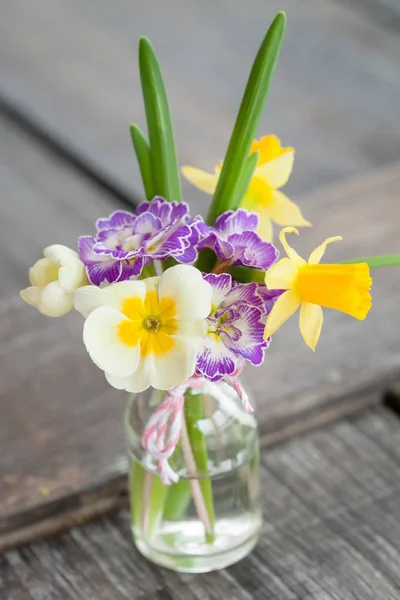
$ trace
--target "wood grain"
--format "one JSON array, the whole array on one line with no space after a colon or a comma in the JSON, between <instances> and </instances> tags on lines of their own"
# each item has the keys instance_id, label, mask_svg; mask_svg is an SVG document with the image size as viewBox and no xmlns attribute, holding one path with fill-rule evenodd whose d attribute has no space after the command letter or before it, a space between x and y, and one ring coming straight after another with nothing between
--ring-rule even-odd
<instances>
[{"instance_id":1,"label":"wood grain","mask_svg":"<svg viewBox=\"0 0 400 600\"><path fill-rule=\"evenodd\" d=\"M2 418L0 422L0 536L4 545L39 535L37 531L63 528L77 518L86 518L119 505L125 474L125 464L122 434L123 395L108 387L102 375L86 355L81 338L82 322L77 314L54 320L45 319L13 295L0 302L0 370ZM390 268L375 272L374 307L365 323L359 323L344 316L326 313L326 321L317 353L313 354L302 344L295 320L285 326L275 337L263 368L246 373L257 404L263 444L269 444L377 402L400 370L398 302L400 279L397 269ZM0 208L0 277L7 286L1 293L11 294L26 285L27 268L39 257L42 247L55 241L74 246L77 235L92 232L95 218L109 213L116 205L112 196L82 177L45 149L0 119L2 141L3 187ZM310 206L314 206L315 229L305 232L295 240L302 252L313 247L328 235L342 233L347 241L330 248L329 261L354 255L398 251L397 224L400 218L400 206L397 201L400 185L398 164L357 181L334 187L309 196ZM32 207L34 218L24 210L28 204ZM16 237L24 244L14 244Z\"/></svg>"},{"instance_id":2,"label":"wood grain","mask_svg":"<svg viewBox=\"0 0 400 600\"><path fill-rule=\"evenodd\" d=\"M399 450L400 446L400 421L389 412L379 408L330 426L271 450L263 452L261 469L265 520L260 541L254 552L242 562L223 571L197 576L181 575L161 569L144 560L132 546L128 511L123 511L117 516L74 528L65 535L5 553L0 560L0 597L4 600L73 600L221 600L225 598L242 600L398 600L400 585L400 510L398 499L400 484Z\"/></svg>"},{"instance_id":3,"label":"wood grain","mask_svg":"<svg viewBox=\"0 0 400 600\"><path fill-rule=\"evenodd\" d=\"M162 63L171 103L181 164L193 164L210 169L224 154L250 67L258 47L275 13L284 7L288 16L288 31L260 132L274 132L297 150L295 171L287 189L298 193L400 159L400 123L398 117L400 98L400 41L397 36L375 23L361 12L331 0L284 0L252 0L251 10L245 10L242 0L223 0L199 2L150 0L144 3L133 3L129 0L87 0L83 6L80 0L36 0L35 4L21 0L3 0L0 27L0 54L2 62L0 91L4 99L58 138L98 173L102 173L135 196L142 194L128 133L128 123L134 121L145 126L137 63L138 36L147 35L153 41ZM185 184L185 196L197 210L204 212L208 197ZM307 215L312 208L305 199L304 208Z\"/></svg>"}]
</instances>

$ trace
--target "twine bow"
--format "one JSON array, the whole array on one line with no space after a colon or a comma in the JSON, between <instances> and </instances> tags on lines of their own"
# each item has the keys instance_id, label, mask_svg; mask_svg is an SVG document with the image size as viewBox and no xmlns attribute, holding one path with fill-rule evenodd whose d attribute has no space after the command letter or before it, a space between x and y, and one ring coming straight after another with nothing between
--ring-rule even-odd
<instances>
[{"instance_id":1,"label":"twine bow","mask_svg":"<svg viewBox=\"0 0 400 600\"><path fill-rule=\"evenodd\" d=\"M161 480L164 485L170 485L178 481L179 477L169 464L169 460L174 452L180 438L182 426L183 412L186 391L190 388L200 388L208 381L202 376L193 376L181 385L166 391L166 398L154 411L147 424L143 433L141 442L142 446L156 461ZM242 369L240 366L232 375L224 378L225 382L235 390L242 402L244 409L251 414L254 410L246 393L237 379Z\"/></svg>"}]
</instances>

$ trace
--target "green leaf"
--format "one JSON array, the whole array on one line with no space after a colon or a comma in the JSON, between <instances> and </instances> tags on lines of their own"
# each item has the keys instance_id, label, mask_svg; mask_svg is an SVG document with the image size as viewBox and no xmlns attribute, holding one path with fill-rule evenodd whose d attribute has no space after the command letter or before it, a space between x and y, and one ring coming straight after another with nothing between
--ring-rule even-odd
<instances>
[{"instance_id":1,"label":"green leaf","mask_svg":"<svg viewBox=\"0 0 400 600\"><path fill-rule=\"evenodd\" d=\"M150 150L149 146L143 134L135 124L131 124L130 129L131 137L137 158L144 188L147 200L151 200L155 195L153 187L153 181Z\"/></svg>"},{"instance_id":2,"label":"green leaf","mask_svg":"<svg viewBox=\"0 0 400 600\"><path fill-rule=\"evenodd\" d=\"M256 168L259 156L259 152L255 151L249 156L245 160L244 167L241 175L237 183L235 191L235 202L237 206L239 206L250 184L253 175Z\"/></svg>"},{"instance_id":3,"label":"green leaf","mask_svg":"<svg viewBox=\"0 0 400 600\"><path fill-rule=\"evenodd\" d=\"M199 483L210 522L213 529L215 525L215 517L212 488L211 480L208 475L208 455L206 441L204 435L198 426L198 422L204 418L203 411L203 398L202 394L192 394L190 388L186 393L186 399L184 405L184 411L192 453L199 473ZM215 540L215 533L211 534L205 533L206 543L213 543Z\"/></svg>"},{"instance_id":4,"label":"green leaf","mask_svg":"<svg viewBox=\"0 0 400 600\"><path fill-rule=\"evenodd\" d=\"M155 194L159 194L169 200L181 201L182 197L179 171L172 123L165 86L163 80L160 66L151 43L147 38L143 37L139 43L139 64L150 146L151 167L153 178L153 186Z\"/></svg>"},{"instance_id":5,"label":"green leaf","mask_svg":"<svg viewBox=\"0 0 400 600\"><path fill-rule=\"evenodd\" d=\"M219 215L227 210L236 209L240 200L236 191L239 182L241 181L252 141L255 136L265 103L283 39L286 20L285 13L280 12L275 18L262 43L254 62L245 91L234 128L228 147L219 179L207 216L207 224L214 225L216 219Z\"/></svg>"},{"instance_id":6,"label":"green leaf","mask_svg":"<svg viewBox=\"0 0 400 600\"><path fill-rule=\"evenodd\" d=\"M394 254L392 255L385 255L368 257L352 259L342 261L338 264L350 264L367 263L370 268L376 268L383 267L400 265L400 254Z\"/></svg>"}]
</instances>

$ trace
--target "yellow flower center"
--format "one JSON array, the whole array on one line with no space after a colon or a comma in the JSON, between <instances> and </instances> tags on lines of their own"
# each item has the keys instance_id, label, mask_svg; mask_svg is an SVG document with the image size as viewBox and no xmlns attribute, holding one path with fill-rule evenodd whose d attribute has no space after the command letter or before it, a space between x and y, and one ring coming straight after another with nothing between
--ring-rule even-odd
<instances>
[{"instance_id":1,"label":"yellow flower center","mask_svg":"<svg viewBox=\"0 0 400 600\"><path fill-rule=\"evenodd\" d=\"M250 211L256 210L258 205L262 205L264 208L268 208L273 202L273 190L263 179L254 175L251 180L251 181L241 205L244 208Z\"/></svg>"},{"instance_id":2,"label":"yellow flower center","mask_svg":"<svg viewBox=\"0 0 400 600\"><path fill-rule=\"evenodd\" d=\"M144 300L138 297L128 298L123 302L122 312L129 319L120 322L118 329L118 336L121 342L129 346L135 346L140 344L141 356L143 357L152 354L159 356L166 354L174 347L174 340L173 335L177 329L176 308L175 302L170 298L165 298L159 299L156 292L151 291L146 294Z\"/></svg>"},{"instance_id":3,"label":"yellow flower center","mask_svg":"<svg viewBox=\"0 0 400 600\"><path fill-rule=\"evenodd\" d=\"M369 292L372 282L367 264L342 265L338 264L319 264L311 265L307 264L299 268L293 288L302 301L341 311L361 320L365 319L372 303Z\"/></svg>"}]
</instances>

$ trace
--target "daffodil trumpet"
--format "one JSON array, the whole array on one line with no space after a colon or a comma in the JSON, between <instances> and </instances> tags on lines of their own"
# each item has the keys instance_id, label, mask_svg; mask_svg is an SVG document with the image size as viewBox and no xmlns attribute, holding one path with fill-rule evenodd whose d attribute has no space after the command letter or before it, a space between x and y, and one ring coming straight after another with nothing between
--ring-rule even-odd
<instances>
[{"instance_id":1,"label":"daffodil trumpet","mask_svg":"<svg viewBox=\"0 0 400 600\"><path fill-rule=\"evenodd\" d=\"M298 230L292 227L286 227L280 233L279 238L288 256L281 259L266 273L265 280L266 286L270 289L284 289L267 318L264 336L266 340L271 336L300 308L299 325L301 334L306 344L314 351L320 335L323 322L323 314L322 307L334 309L348 314L359 320L365 319L372 305L371 296L369 292L372 282L367 263L352 264L319 264L329 243L343 240L340 236L328 238L310 254L307 262L287 243L286 234L291 233L299 234Z\"/></svg>"}]
</instances>

